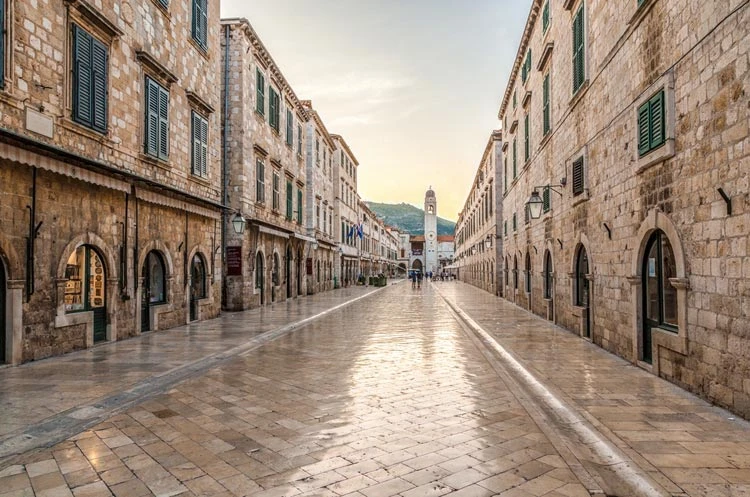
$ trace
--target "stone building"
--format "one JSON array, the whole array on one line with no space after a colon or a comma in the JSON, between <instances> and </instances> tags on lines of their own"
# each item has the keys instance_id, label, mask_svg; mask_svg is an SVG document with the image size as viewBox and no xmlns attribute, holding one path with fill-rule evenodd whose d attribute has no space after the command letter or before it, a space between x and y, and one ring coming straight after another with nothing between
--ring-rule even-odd
<instances>
[{"instance_id":1,"label":"stone building","mask_svg":"<svg viewBox=\"0 0 750 497\"><path fill-rule=\"evenodd\" d=\"M226 155L228 206L248 220L247 228L241 236L233 233L229 217L226 228L227 265L225 306L231 311L266 305L308 293L313 269L306 264L312 257L315 238L308 236L305 220L306 172L305 126L308 119L307 109L296 95L249 22L244 19L226 19L221 21L222 59L228 80L225 85L227 103L223 117L225 130L224 151Z\"/></svg>"},{"instance_id":2,"label":"stone building","mask_svg":"<svg viewBox=\"0 0 750 497\"><path fill-rule=\"evenodd\" d=\"M425 273L436 273L438 269L437 238L437 201L435 193L431 187L426 191L424 206L424 236L425 240L424 253L424 269Z\"/></svg>"},{"instance_id":3,"label":"stone building","mask_svg":"<svg viewBox=\"0 0 750 497\"><path fill-rule=\"evenodd\" d=\"M306 259L306 271L309 282L307 289L309 294L334 289L334 263L339 254L334 232L334 207L335 201L333 156L336 146L319 115L314 109L310 101L302 101L303 105L307 111L309 118L305 128L306 144L306 164L307 192L306 223L308 236L315 240L313 250Z\"/></svg>"},{"instance_id":4,"label":"stone building","mask_svg":"<svg viewBox=\"0 0 750 497\"><path fill-rule=\"evenodd\" d=\"M471 190L459 215L456 226L455 254L458 279L494 294L498 292L501 276L499 269L502 265L502 245L503 237L499 235L502 222L502 206L497 194L497 185L501 184L502 147L504 146L501 131L494 131L489 138L475 175Z\"/></svg>"},{"instance_id":5,"label":"stone building","mask_svg":"<svg viewBox=\"0 0 750 497\"><path fill-rule=\"evenodd\" d=\"M0 68L0 285L0 362L17 364L92 346L96 342L115 340L215 316L220 312L221 264L217 257L221 230L220 99L219 2L144 2L134 9L130 4L105 0L101 2L51 0L43 5L27 1L4 2Z\"/></svg>"},{"instance_id":6,"label":"stone building","mask_svg":"<svg viewBox=\"0 0 750 497\"><path fill-rule=\"evenodd\" d=\"M357 170L359 163L344 139L338 135L332 135L336 148L333 159L334 179L338 181L336 188L336 196L334 210L336 225L336 238L339 243L339 256L335 262L335 279L337 285L347 286L356 282L357 277L361 272L360 257L361 240L359 234L361 216L359 210L360 199L357 188Z\"/></svg>"},{"instance_id":7,"label":"stone building","mask_svg":"<svg viewBox=\"0 0 750 497\"><path fill-rule=\"evenodd\" d=\"M507 299L557 323L636 364L746 417L750 415L750 360L745 352L750 346L750 236L748 100L750 73L748 62L750 15L747 2L700 2L696 0L660 0L596 2L581 0L534 0L500 110L504 144L502 194L503 254L506 269L503 294Z\"/></svg>"}]
</instances>

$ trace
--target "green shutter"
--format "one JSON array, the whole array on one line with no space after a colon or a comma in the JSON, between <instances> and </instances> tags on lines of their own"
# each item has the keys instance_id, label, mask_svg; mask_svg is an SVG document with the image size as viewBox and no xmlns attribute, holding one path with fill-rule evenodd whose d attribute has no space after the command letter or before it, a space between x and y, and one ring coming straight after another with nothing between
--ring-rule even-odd
<instances>
[{"instance_id":1,"label":"green shutter","mask_svg":"<svg viewBox=\"0 0 750 497\"><path fill-rule=\"evenodd\" d=\"M545 3L543 10L542 16L543 32L545 34L549 26L550 16L550 9L549 0Z\"/></svg>"},{"instance_id":2,"label":"green shutter","mask_svg":"<svg viewBox=\"0 0 750 497\"><path fill-rule=\"evenodd\" d=\"M524 147L525 145L524 152L524 158L525 162L529 161L530 157L530 131L529 114L527 113L524 120L524 128L525 140Z\"/></svg>"},{"instance_id":3,"label":"green shutter","mask_svg":"<svg viewBox=\"0 0 750 497\"><path fill-rule=\"evenodd\" d=\"M649 102L650 134L650 149L656 149L664 143L665 139L664 112L664 92L663 90L654 95Z\"/></svg>"},{"instance_id":4,"label":"green shutter","mask_svg":"<svg viewBox=\"0 0 750 497\"><path fill-rule=\"evenodd\" d=\"M74 74L73 97L73 117L76 122L90 126L92 121L92 110L91 106L92 96L92 69L91 65L92 51L91 47L93 39L89 34L76 25L73 25L73 68Z\"/></svg>"},{"instance_id":5,"label":"green shutter","mask_svg":"<svg viewBox=\"0 0 750 497\"><path fill-rule=\"evenodd\" d=\"M96 130L102 132L107 132L107 76L108 56L107 47L96 39L92 39L92 127Z\"/></svg>"},{"instance_id":6,"label":"green shutter","mask_svg":"<svg viewBox=\"0 0 750 497\"><path fill-rule=\"evenodd\" d=\"M549 72L545 77L543 83L543 133L545 136L550 132L551 128L550 110L549 91L549 81L550 77Z\"/></svg>"},{"instance_id":7,"label":"green shutter","mask_svg":"<svg viewBox=\"0 0 750 497\"><path fill-rule=\"evenodd\" d=\"M545 187L543 191L543 197L542 195L543 203L543 209L544 213L549 211L551 207L550 202L550 189L549 187Z\"/></svg>"},{"instance_id":8,"label":"green shutter","mask_svg":"<svg viewBox=\"0 0 750 497\"><path fill-rule=\"evenodd\" d=\"M287 144L293 148L294 129L293 131L293 115L291 110L287 109L286 118L286 134Z\"/></svg>"},{"instance_id":9,"label":"green shutter","mask_svg":"<svg viewBox=\"0 0 750 497\"><path fill-rule=\"evenodd\" d=\"M256 69L256 111L262 115L265 115L265 80L264 75L259 71L261 70Z\"/></svg>"},{"instance_id":10,"label":"green shutter","mask_svg":"<svg viewBox=\"0 0 750 497\"><path fill-rule=\"evenodd\" d=\"M581 4L575 17L573 23L573 92L575 93L583 83L585 78L585 48L584 43L585 39L584 32L584 4Z\"/></svg>"},{"instance_id":11,"label":"green shutter","mask_svg":"<svg viewBox=\"0 0 750 497\"><path fill-rule=\"evenodd\" d=\"M638 147L639 155L641 156L647 153L650 149L649 128L649 102L645 102L638 110Z\"/></svg>"},{"instance_id":12,"label":"green shutter","mask_svg":"<svg viewBox=\"0 0 750 497\"><path fill-rule=\"evenodd\" d=\"M207 4L206 0L192 0L192 38L203 48L207 48Z\"/></svg>"},{"instance_id":13,"label":"green shutter","mask_svg":"<svg viewBox=\"0 0 750 497\"><path fill-rule=\"evenodd\" d=\"M157 157L159 149L158 135L159 131L159 94L158 85L149 78L146 78L145 90L146 96L146 113L145 146L145 152L150 155Z\"/></svg>"},{"instance_id":14,"label":"green shutter","mask_svg":"<svg viewBox=\"0 0 750 497\"><path fill-rule=\"evenodd\" d=\"M303 194L302 190L298 190L297 192L298 218L298 224L302 224L303 220ZM324 211L324 215L325 217L325 213Z\"/></svg>"},{"instance_id":15,"label":"green shutter","mask_svg":"<svg viewBox=\"0 0 750 497\"><path fill-rule=\"evenodd\" d=\"M512 154L513 160L512 159L513 164L513 178L514 180L517 176L517 143L515 138L514 137Z\"/></svg>"},{"instance_id":16,"label":"green shutter","mask_svg":"<svg viewBox=\"0 0 750 497\"><path fill-rule=\"evenodd\" d=\"M168 159L169 147L168 148L169 138L169 92L159 85L157 84L156 86L158 90L158 105L159 125L158 142L159 140L158 153L159 158L164 160Z\"/></svg>"},{"instance_id":17,"label":"green shutter","mask_svg":"<svg viewBox=\"0 0 750 497\"><path fill-rule=\"evenodd\" d=\"M293 187L291 182L287 180L286 189L286 219L291 220L293 216Z\"/></svg>"}]
</instances>

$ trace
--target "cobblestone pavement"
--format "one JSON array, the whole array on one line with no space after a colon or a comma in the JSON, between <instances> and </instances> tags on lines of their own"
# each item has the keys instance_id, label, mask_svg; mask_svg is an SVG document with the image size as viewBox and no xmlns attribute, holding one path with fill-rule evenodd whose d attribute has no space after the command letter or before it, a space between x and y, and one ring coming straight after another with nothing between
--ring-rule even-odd
<instances>
[{"instance_id":1,"label":"cobblestone pavement","mask_svg":"<svg viewBox=\"0 0 750 497\"><path fill-rule=\"evenodd\" d=\"M364 294L361 288L221 318L186 329L149 335L150 345L116 344L78 354L78 366L87 378L76 391L70 356L0 372L0 383L12 377L15 386L4 385L1 398L24 391L23 369L37 386L53 378L56 364L67 367L65 386L53 400L74 413L98 405L91 400L149 382L149 376L199 363L183 381L157 382L143 403L111 404L114 415L83 432L70 425L67 439L51 447L29 452L0 467L0 497L194 496L357 496L511 496L585 497L603 488L622 497L633 488L647 488L642 495L750 496L750 428L721 411L555 327L489 295L459 283L435 283L414 291L406 284L396 285L296 327L292 323ZM128 358L140 357L152 370L117 383L115 370L133 365ZM28 419L15 413L6 421L19 429L43 422L43 413ZM265 330L270 340L242 345ZM196 359L212 353L220 355L212 363ZM116 381L103 392L100 377ZM210 345L200 345L204 331L211 334ZM120 354L118 348L136 347L130 354ZM194 347L208 347L192 356Z\"/></svg>"}]
</instances>

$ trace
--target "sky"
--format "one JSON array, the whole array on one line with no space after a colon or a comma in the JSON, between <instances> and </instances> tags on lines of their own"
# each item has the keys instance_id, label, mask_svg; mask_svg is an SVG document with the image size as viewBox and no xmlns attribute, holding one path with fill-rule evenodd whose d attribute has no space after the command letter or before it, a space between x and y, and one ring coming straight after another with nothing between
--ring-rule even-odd
<instances>
[{"instance_id":1,"label":"sky","mask_svg":"<svg viewBox=\"0 0 750 497\"><path fill-rule=\"evenodd\" d=\"M466 199L491 131L499 127L497 116L532 0L222 0L221 17L247 17L299 98L312 101L330 133L342 135L358 159L358 191L363 200L391 203L408 203L423 208L425 191L431 186L437 194L438 216L455 221Z\"/></svg>"}]
</instances>

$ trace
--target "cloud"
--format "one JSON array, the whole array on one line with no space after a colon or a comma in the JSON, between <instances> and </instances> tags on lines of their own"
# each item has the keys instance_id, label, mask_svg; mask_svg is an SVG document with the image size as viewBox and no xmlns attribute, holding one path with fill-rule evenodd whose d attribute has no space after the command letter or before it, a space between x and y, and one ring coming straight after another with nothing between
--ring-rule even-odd
<instances>
[{"instance_id":1,"label":"cloud","mask_svg":"<svg viewBox=\"0 0 750 497\"><path fill-rule=\"evenodd\" d=\"M306 84L299 85L297 92L304 98L309 99L320 97L335 99L367 101L373 103L379 103L392 100L400 92L415 85L410 78L388 76L373 74L365 74L349 73L340 77L329 76Z\"/></svg>"}]
</instances>

